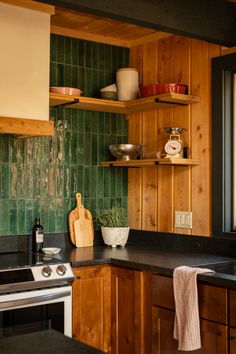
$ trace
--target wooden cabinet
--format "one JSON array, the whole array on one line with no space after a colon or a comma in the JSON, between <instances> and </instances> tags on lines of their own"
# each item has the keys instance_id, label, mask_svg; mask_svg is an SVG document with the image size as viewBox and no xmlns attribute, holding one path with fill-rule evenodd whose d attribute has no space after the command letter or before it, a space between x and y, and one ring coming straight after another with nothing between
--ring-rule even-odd
<instances>
[{"instance_id":1,"label":"wooden cabinet","mask_svg":"<svg viewBox=\"0 0 236 354\"><path fill-rule=\"evenodd\" d=\"M110 342L111 326L110 322L111 314L111 268L108 266L96 266L92 267L74 268L74 272L76 279L73 284L73 337L78 340L92 346L105 352L110 354Z\"/></svg>"},{"instance_id":2,"label":"wooden cabinet","mask_svg":"<svg viewBox=\"0 0 236 354\"><path fill-rule=\"evenodd\" d=\"M152 311L153 315L152 344L152 354L172 354L187 353L184 351L178 351L178 342L173 338L174 318L175 314L174 311L165 309L158 307L153 306L153 310ZM201 320L200 327L201 325L201 334L202 348L198 350L194 351L194 353L199 354L227 354L227 326L205 320Z\"/></svg>"},{"instance_id":3,"label":"wooden cabinet","mask_svg":"<svg viewBox=\"0 0 236 354\"><path fill-rule=\"evenodd\" d=\"M127 269L113 267L112 270L111 282L112 296L111 304L112 344L112 354L150 354L151 342L151 301L150 283L151 277L149 273Z\"/></svg>"},{"instance_id":4,"label":"wooden cabinet","mask_svg":"<svg viewBox=\"0 0 236 354\"><path fill-rule=\"evenodd\" d=\"M199 306L201 334L202 348L193 352L201 354L228 354L228 318L227 289L220 288L203 284L198 284ZM173 338L174 318L175 314L174 309L173 284L172 286L173 279L163 276L155 275L153 276L152 289L152 351L153 354L172 354L185 353L182 351L178 351L178 342Z\"/></svg>"}]
</instances>

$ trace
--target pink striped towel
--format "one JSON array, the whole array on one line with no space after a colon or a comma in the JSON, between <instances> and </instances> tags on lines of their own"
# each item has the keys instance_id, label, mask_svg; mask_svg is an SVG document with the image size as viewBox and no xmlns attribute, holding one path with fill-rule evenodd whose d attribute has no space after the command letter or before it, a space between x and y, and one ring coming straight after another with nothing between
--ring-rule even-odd
<instances>
[{"instance_id":1,"label":"pink striped towel","mask_svg":"<svg viewBox=\"0 0 236 354\"><path fill-rule=\"evenodd\" d=\"M175 311L174 338L178 340L178 350L186 351L190 351L195 350L201 348L200 324L199 315L198 301L197 278L197 274L201 274L214 273L212 270L204 268L194 268L186 266L182 266L175 268L173 275L174 296L175 300Z\"/></svg>"}]
</instances>

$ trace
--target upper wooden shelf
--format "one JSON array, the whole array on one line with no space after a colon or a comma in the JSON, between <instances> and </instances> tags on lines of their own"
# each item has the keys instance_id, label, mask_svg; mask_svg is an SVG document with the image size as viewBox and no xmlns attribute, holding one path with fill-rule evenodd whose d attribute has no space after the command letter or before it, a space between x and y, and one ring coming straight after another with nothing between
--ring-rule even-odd
<instances>
[{"instance_id":1,"label":"upper wooden shelf","mask_svg":"<svg viewBox=\"0 0 236 354\"><path fill-rule=\"evenodd\" d=\"M52 121L37 120L31 119L18 118L4 117L0 117L0 134L10 134L19 136L24 137L50 136L54 136L54 122Z\"/></svg>"},{"instance_id":2,"label":"upper wooden shelf","mask_svg":"<svg viewBox=\"0 0 236 354\"><path fill-rule=\"evenodd\" d=\"M198 161L194 159L180 158L163 158L159 159L152 159L132 160L121 160L111 161L101 162L100 165L106 167L152 167L160 165L184 166L193 165L198 165Z\"/></svg>"},{"instance_id":3,"label":"upper wooden shelf","mask_svg":"<svg viewBox=\"0 0 236 354\"><path fill-rule=\"evenodd\" d=\"M186 105L199 102L200 98L197 96L187 95L175 93L167 93L158 95L124 102L122 101L114 101L94 98L79 96L68 96L54 93L50 93L50 106L53 107L64 105L71 108L89 110L107 112L115 113L128 114L138 112L143 112L147 111L173 107L178 106Z\"/></svg>"}]
</instances>

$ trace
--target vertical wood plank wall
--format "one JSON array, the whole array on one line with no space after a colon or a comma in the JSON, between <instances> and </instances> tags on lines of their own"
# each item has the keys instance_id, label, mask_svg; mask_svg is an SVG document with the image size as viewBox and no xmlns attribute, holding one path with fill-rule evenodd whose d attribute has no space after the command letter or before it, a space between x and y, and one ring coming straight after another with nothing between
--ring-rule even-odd
<instances>
[{"instance_id":1,"label":"vertical wood plank wall","mask_svg":"<svg viewBox=\"0 0 236 354\"><path fill-rule=\"evenodd\" d=\"M199 166L184 166L178 167L164 166L129 169L128 178L129 193L128 197L130 225L133 229L138 229L163 232L182 233L207 236L211 235L211 110L211 58L221 55L220 46L193 39L177 36L171 36L135 47L130 49L130 66L138 69L140 84L145 85L161 82L180 82L188 84L190 94L200 96L200 103L186 106L129 115L129 142L144 144L143 158L156 157L156 152L161 150L168 136L163 131L163 127L182 127L187 129L184 138L189 148L190 157L199 160ZM192 211L192 229L182 229L174 227L174 210Z\"/></svg>"}]
</instances>

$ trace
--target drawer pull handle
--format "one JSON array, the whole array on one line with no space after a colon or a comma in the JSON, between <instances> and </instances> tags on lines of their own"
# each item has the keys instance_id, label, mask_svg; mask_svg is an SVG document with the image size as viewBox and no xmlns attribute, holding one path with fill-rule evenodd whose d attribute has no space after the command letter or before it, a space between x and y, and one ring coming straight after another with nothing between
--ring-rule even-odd
<instances>
[{"instance_id":1,"label":"drawer pull handle","mask_svg":"<svg viewBox=\"0 0 236 354\"><path fill-rule=\"evenodd\" d=\"M81 276L76 276L76 279L79 280L81 279Z\"/></svg>"},{"instance_id":2,"label":"drawer pull handle","mask_svg":"<svg viewBox=\"0 0 236 354\"><path fill-rule=\"evenodd\" d=\"M230 340L235 340L236 338L236 336L230 336L230 338L229 336Z\"/></svg>"}]
</instances>

